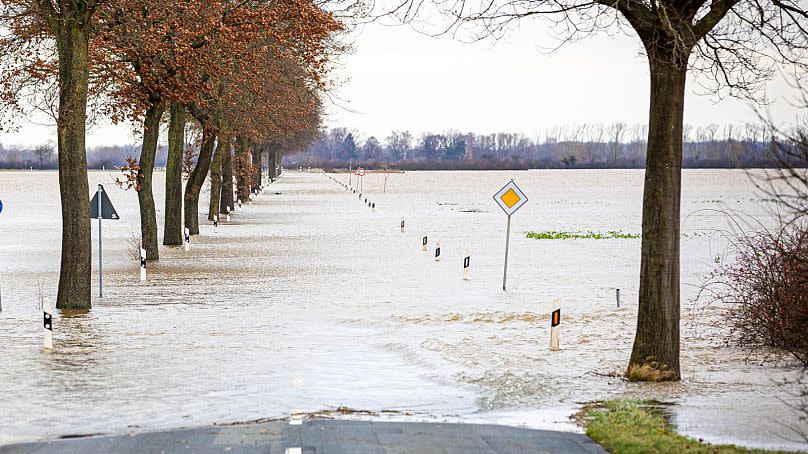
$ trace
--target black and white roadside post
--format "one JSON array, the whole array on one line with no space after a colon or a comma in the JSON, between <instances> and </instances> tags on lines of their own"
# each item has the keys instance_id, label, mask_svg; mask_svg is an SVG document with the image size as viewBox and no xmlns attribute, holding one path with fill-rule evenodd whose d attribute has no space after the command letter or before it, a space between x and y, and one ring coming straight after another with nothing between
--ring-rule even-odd
<instances>
[{"instance_id":1,"label":"black and white roadside post","mask_svg":"<svg viewBox=\"0 0 808 454\"><path fill-rule=\"evenodd\" d=\"M493 196L494 199L507 215L506 239L502 290L506 291L507 271L509 246L511 219L512 214L517 211L520 207L526 203L528 199L514 181L510 180L511 181Z\"/></svg>"},{"instance_id":2,"label":"black and white roadside post","mask_svg":"<svg viewBox=\"0 0 808 454\"><path fill-rule=\"evenodd\" d=\"M229 223L230 221L230 212L231 210L229 205L227 205L226 208L226 222Z\"/></svg>"},{"instance_id":3,"label":"black and white roadside post","mask_svg":"<svg viewBox=\"0 0 808 454\"><path fill-rule=\"evenodd\" d=\"M98 279L99 285L99 298L103 298L103 270L102 233L102 220L107 219L118 220L119 217L102 185L98 183L97 192L90 202L90 219L98 219L98 269L99 275Z\"/></svg>"},{"instance_id":4,"label":"black and white roadside post","mask_svg":"<svg viewBox=\"0 0 808 454\"><path fill-rule=\"evenodd\" d=\"M440 261L441 259L441 249L439 241L436 241L435 256L435 261Z\"/></svg>"},{"instance_id":5,"label":"black and white roadside post","mask_svg":"<svg viewBox=\"0 0 808 454\"><path fill-rule=\"evenodd\" d=\"M466 256L463 261L463 279L465 280L469 280L470 278L470 256Z\"/></svg>"},{"instance_id":6,"label":"black and white roadside post","mask_svg":"<svg viewBox=\"0 0 808 454\"><path fill-rule=\"evenodd\" d=\"M403 235L404 232L405 224L405 220L406 219L402 218L400 224L400 231Z\"/></svg>"},{"instance_id":7,"label":"black and white roadside post","mask_svg":"<svg viewBox=\"0 0 808 454\"><path fill-rule=\"evenodd\" d=\"M141 247L140 250L140 281L146 281L146 251L145 249Z\"/></svg>"},{"instance_id":8,"label":"black and white roadside post","mask_svg":"<svg viewBox=\"0 0 808 454\"><path fill-rule=\"evenodd\" d=\"M372 209L374 213L375 211L375 202L372 203Z\"/></svg>"},{"instance_id":9,"label":"black and white roadside post","mask_svg":"<svg viewBox=\"0 0 808 454\"><path fill-rule=\"evenodd\" d=\"M242 208L242 202L240 198L237 199L238 207L241 208Z\"/></svg>"},{"instance_id":10,"label":"black and white roadside post","mask_svg":"<svg viewBox=\"0 0 808 454\"><path fill-rule=\"evenodd\" d=\"M425 235L422 240L422 250L424 251L428 251L428 237Z\"/></svg>"},{"instance_id":11,"label":"black and white roadside post","mask_svg":"<svg viewBox=\"0 0 808 454\"><path fill-rule=\"evenodd\" d=\"M46 298L42 299L43 321L43 332L44 336L43 341L43 348L50 351L53 347L53 338L52 334L53 326L53 307L51 302Z\"/></svg>"},{"instance_id":12,"label":"black and white roadside post","mask_svg":"<svg viewBox=\"0 0 808 454\"><path fill-rule=\"evenodd\" d=\"M620 290L618 287L616 290L616 304L617 308L620 308Z\"/></svg>"},{"instance_id":13,"label":"black and white roadside post","mask_svg":"<svg viewBox=\"0 0 808 454\"><path fill-rule=\"evenodd\" d=\"M184 228L184 249L186 252L189 251L190 247L190 232L188 228Z\"/></svg>"},{"instance_id":14,"label":"black and white roadside post","mask_svg":"<svg viewBox=\"0 0 808 454\"><path fill-rule=\"evenodd\" d=\"M214 228L217 228L218 226L218 215L216 214L214 214L213 219Z\"/></svg>"},{"instance_id":15,"label":"black and white roadside post","mask_svg":"<svg viewBox=\"0 0 808 454\"><path fill-rule=\"evenodd\" d=\"M561 309L557 308L551 313L551 335L550 350L555 351L559 350L559 335L560 327Z\"/></svg>"}]
</instances>

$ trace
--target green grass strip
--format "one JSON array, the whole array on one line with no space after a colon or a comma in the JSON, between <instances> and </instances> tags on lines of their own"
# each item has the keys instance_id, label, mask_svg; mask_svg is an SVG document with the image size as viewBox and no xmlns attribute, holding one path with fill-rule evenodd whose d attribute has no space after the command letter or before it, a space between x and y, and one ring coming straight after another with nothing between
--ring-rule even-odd
<instances>
[{"instance_id":1,"label":"green grass strip","mask_svg":"<svg viewBox=\"0 0 808 454\"><path fill-rule=\"evenodd\" d=\"M703 443L676 433L674 426L665 419L658 407L651 402L626 399L605 401L588 407L583 410L587 435L611 453L622 454L641 454L654 453L663 454L694 453L717 454L754 453L768 453L784 451L766 451L742 448L732 445L718 445Z\"/></svg>"},{"instance_id":2,"label":"green grass strip","mask_svg":"<svg viewBox=\"0 0 808 454\"><path fill-rule=\"evenodd\" d=\"M615 231L601 232L595 232L591 231L581 232L559 231L552 230L550 231L541 231L543 232L529 231L525 232L526 238L539 239L560 240L567 239L595 239L599 240L610 239L631 239L640 238L640 234L626 233L619 230Z\"/></svg>"}]
</instances>

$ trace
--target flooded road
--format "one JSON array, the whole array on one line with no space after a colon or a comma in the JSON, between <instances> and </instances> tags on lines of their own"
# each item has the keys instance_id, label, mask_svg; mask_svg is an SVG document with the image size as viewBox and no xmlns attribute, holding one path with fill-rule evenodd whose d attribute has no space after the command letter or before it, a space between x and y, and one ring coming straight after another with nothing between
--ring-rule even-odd
<instances>
[{"instance_id":1,"label":"flooded road","mask_svg":"<svg viewBox=\"0 0 808 454\"><path fill-rule=\"evenodd\" d=\"M139 228L136 193L114 187L115 172L90 172L90 187L103 182L122 220L104 222L104 299L94 290L93 310L85 314L58 314L54 324L54 352L42 353L38 292L54 301L59 267L60 213L56 172L0 172L0 282L3 308L0 319L0 443L58 437L65 434L114 433L284 416L295 410L314 411L342 406L371 411L395 410L386 417L417 420L487 422L563 430L579 430L567 419L583 402L617 396L636 396L672 402L674 419L683 433L705 439L754 446L808 449L791 429L801 422L787 405L795 389L775 384L796 374L795 369L746 361L749 352L702 338L683 320L682 383L633 385L619 378L630 352L636 314L640 239L535 240L522 232L553 230L640 233L643 172L634 170L519 171L515 172L414 172L391 174L383 194L384 175L368 173L363 184L375 212L323 174L288 172L252 204L236 210L231 223L216 227L204 220L188 251L162 247L160 263L149 266L147 283L139 282L138 264L130 257L131 240ZM756 192L743 170L684 170L682 262L683 315L701 275L714 268L727 243L709 232L729 227L721 210L738 210L772 224L774 205ZM512 177L531 200L513 216L507 293L501 290L506 217L491 197ZM562 307L561 351L549 352L549 312ZM162 231L163 173L154 174L159 226ZM471 256L471 280L462 280L463 257ZM434 241L440 241L442 261L434 261ZM621 288L623 307L615 308L615 288ZM429 252L422 252L421 237L429 238ZM97 221L93 221L93 248L97 245ZM207 210L207 193L203 193L200 206ZM348 174L333 174L334 178L347 182Z\"/></svg>"}]
</instances>

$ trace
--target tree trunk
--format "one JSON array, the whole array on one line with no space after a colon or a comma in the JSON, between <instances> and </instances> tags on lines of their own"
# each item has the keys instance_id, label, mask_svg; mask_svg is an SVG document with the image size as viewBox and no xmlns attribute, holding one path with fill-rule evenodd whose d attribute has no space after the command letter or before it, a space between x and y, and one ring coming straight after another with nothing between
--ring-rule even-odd
<instances>
[{"instance_id":1,"label":"tree trunk","mask_svg":"<svg viewBox=\"0 0 808 454\"><path fill-rule=\"evenodd\" d=\"M159 260L158 234L156 216L156 211L153 194L152 181L156 151L158 145L160 121L165 108L161 102L153 102L151 106L147 111L144 120L143 140L139 163L139 167L137 180L139 185L138 192L138 198L140 214L141 232L141 243L146 252L147 260Z\"/></svg>"},{"instance_id":2,"label":"tree trunk","mask_svg":"<svg viewBox=\"0 0 808 454\"><path fill-rule=\"evenodd\" d=\"M237 138L236 157L236 162L237 198L241 200L244 204L248 199L249 194L248 183L248 174L245 167L250 161L248 154L248 147L246 141L242 138Z\"/></svg>"},{"instance_id":3,"label":"tree trunk","mask_svg":"<svg viewBox=\"0 0 808 454\"><path fill-rule=\"evenodd\" d=\"M277 153L274 151L270 151L268 158L268 177L272 183L277 177Z\"/></svg>"},{"instance_id":4,"label":"tree trunk","mask_svg":"<svg viewBox=\"0 0 808 454\"><path fill-rule=\"evenodd\" d=\"M231 147L229 145L223 157L222 168L222 184L220 202L220 213L226 213L229 206L231 213L234 207L233 174L233 160Z\"/></svg>"},{"instance_id":5,"label":"tree trunk","mask_svg":"<svg viewBox=\"0 0 808 454\"><path fill-rule=\"evenodd\" d=\"M282 172L282 155L280 151L275 151L275 156L276 154L275 161L277 166L276 171L276 178L281 176Z\"/></svg>"},{"instance_id":6,"label":"tree trunk","mask_svg":"<svg viewBox=\"0 0 808 454\"><path fill-rule=\"evenodd\" d=\"M255 167L254 172L254 188L260 187L262 183L261 160L261 149L256 146L253 149L252 158L252 162Z\"/></svg>"},{"instance_id":7,"label":"tree trunk","mask_svg":"<svg viewBox=\"0 0 808 454\"><path fill-rule=\"evenodd\" d=\"M85 143L87 98L88 90L88 25L79 20L62 21L57 36L59 83L59 102L57 128L58 139L59 180L62 217L61 263L56 307L60 309L87 309L91 307L91 236L88 176Z\"/></svg>"},{"instance_id":8,"label":"tree trunk","mask_svg":"<svg viewBox=\"0 0 808 454\"><path fill-rule=\"evenodd\" d=\"M675 65L652 59L650 65L651 82L648 142L643 203L641 261L638 316L636 334L627 375L633 380L680 380L680 353L680 211L682 144L684 97L686 81L686 64Z\"/></svg>"},{"instance_id":9,"label":"tree trunk","mask_svg":"<svg viewBox=\"0 0 808 454\"><path fill-rule=\"evenodd\" d=\"M182 104L174 102L170 108L170 121L168 133L168 153L166 166L164 235L164 245L183 245L183 226L182 221L183 199L182 176L182 164L185 142L185 108Z\"/></svg>"},{"instance_id":10,"label":"tree trunk","mask_svg":"<svg viewBox=\"0 0 808 454\"><path fill-rule=\"evenodd\" d=\"M219 214L222 188L223 184L222 177L222 169L225 154L229 153L229 142L226 138L227 134L220 134L218 144L213 159L211 167L211 188L209 204L208 219L212 221L215 215Z\"/></svg>"},{"instance_id":11,"label":"tree trunk","mask_svg":"<svg viewBox=\"0 0 808 454\"><path fill-rule=\"evenodd\" d=\"M203 126L203 140L197 160L196 164L190 175L185 188L184 212L185 218L185 227L189 229L190 234L199 234L198 209L200 192L208 173L215 144L215 135L208 126Z\"/></svg>"}]
</instances>

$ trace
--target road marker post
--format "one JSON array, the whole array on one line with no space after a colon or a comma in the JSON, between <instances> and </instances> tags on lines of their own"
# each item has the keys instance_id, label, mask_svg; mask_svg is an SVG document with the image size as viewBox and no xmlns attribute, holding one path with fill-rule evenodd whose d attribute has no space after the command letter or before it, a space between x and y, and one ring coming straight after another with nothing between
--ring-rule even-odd
<instances>
[{"instance_id":1,"label":"road marker post","mask_svg":"<svg viewBox=\"0 0 808 454\"><path fill-rule=\"evenodd\" d=\"M507 215L506 238L502 290L506 290L508 258L511 223L511 217L520 207L526 203L528 199L512 179L492 197Z\"/></svg>"},{"instance_id":2,"label":"road marker post","mask_svg":"<svg viewBox=\"0 0 808 454\"><path fill-rule=\"evenodd\" d=\"M53 338L52 334L53 322L53 315L54 309L49 299L45 298L42 299L43 321L43 331L44 335L43 342L43 348L50 351L53 347Z\"/></svg>"},{"instance_id":3,"label":"road marker post","mask_svg":"<svg viewBox=\"0 0 808 454\"><path fill-rule=\"evenodd\" d=\"M466 256L463 261L463 279L465 280L469 280L470 278L470 256Z\"/></svg>"},{"instance_id":4,"label":"road marker post","mask_svg":"<svg viewBox=\"0 0 808 454\"><path fill-rule=\"evenodd\" d=\"M441 250L439 241L436 241L435 257L435 261L440 261L441 259Z\"/></svg>"},{"instance_id":5,"label":"road marker post","mask_svg":"<svg viewBox=\"0 0 808 454\"><path fill-rule=\"evenodd\" d=\"M620 294L620 290L618 287L616 290L616 304L617 308L620 308L621 299Z\"/></svg>"},{"instance_id":6,"label":"road marker post","mask_svg":"<svg viewBox=\"0 0 808 454\"><path fill-rule=\"evenodd\" d=\"M422 250L424 251L428 251L428 237L425 235L422 240Z\"/></svg>"},{"instance_id":7,"label":"road marker post","mask_svg":"<svg viewBox=\"0 0 808 454\"><path fill-rule=\"evenodd\" d=\"M406 219L402 218L400 224L400 231L403 235L404 232L405 224L405 220Z\"/></svg>"},{"instance_id":8,"label":"road marker post","mask_svg":"<svg viewBox=\"0 0 808 454\"><path fill-rule=\"evenodd\" d=\"M213 222L214 228L217 228L218 226L218 215L214 214L213 218Z\"/></svg>"},{"instance_id":9,"label":"road marker post","mask_svg":"<svg viewBox=\"0 0 808 454\"><path fill-rule=\"evenodd\" d=\"M190 247L190 232L188 228L184 228L184 249L186 252L189 251ZM216 220L216 216L214 215L214 216Z\"/></svg>"},{"instance_id":10,"label":"road marker post","mask_svg":"<svg viewBox=\"0 0 808 454\"><path fill-rule=\"evenodd\" d=\"M146 251L145 249L141 247L140 250L140 281L146 281Z\"/></svg>"},{"instance_id":11,"label":"road marker post","mask_svg":"<svg viewBox=\"0 0 808 454\"><path fill-rule=\"evenodd\" d=\"M559 349L560 322L561 318L561 308L556 308L551 315L551 334L550 351L558 351Z\"/></svg>"}]
</instances>

